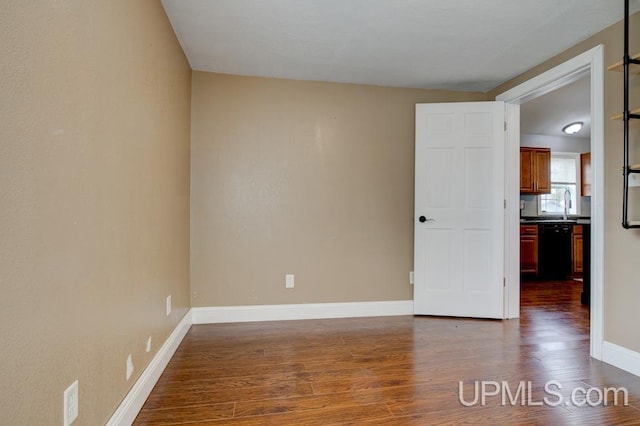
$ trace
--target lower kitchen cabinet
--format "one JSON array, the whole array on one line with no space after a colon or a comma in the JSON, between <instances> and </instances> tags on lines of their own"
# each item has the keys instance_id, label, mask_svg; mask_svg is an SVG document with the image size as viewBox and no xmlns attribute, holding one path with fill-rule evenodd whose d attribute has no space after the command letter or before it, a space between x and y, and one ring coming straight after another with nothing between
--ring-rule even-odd
<instances>
[{"instance_id":1,"label":"lower kitchen cabinet","mask_svg":"<svg viewBox=\"0 0 640 426\"><path fill-rule=\"evenodd\" d=\"M521 274L534 275L538 279L554 280L559 279L563 280L572 277L582 277L584 272L584 252L583 225L566 225L566 233L562 240L562 246L566 249L549 252L551 249L560 247L557 240L551 239L559 235L554 229L548 230L550 225L527 224L529 225L520 225L520 270ZM540 238L544 239L541 247ZM562 271L558 277L557 271Z\"/></svg>"},{"instance_id":2,"label":"lower kitchen cabinet","mask_svg":"<svg viewBox=\"0 0 640 426\"><path fill-rule=\"evenodd\" d=\"M538 225L520 225L520 272L528 274L538 274L539 270L538 253Z\"/></svg>"},{"instance_id":3,"label":"lower kitchen cabinet","mask_svg":"<svg viewBox=\"0 0 640 426\"><path fill-rule=\"evenodd\" d=\"M574 225L572 235L572 273L577 276L582 275L583 271L583 230L582 225Z\"/></svg>"}]
</instances>

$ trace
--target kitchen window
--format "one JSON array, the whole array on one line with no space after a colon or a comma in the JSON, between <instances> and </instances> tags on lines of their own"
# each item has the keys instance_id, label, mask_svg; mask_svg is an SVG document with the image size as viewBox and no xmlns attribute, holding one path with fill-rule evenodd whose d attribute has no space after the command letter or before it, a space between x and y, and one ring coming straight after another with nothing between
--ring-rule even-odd
<instances>
[{"instance_id":1,"label":"kitchen window","mask_svg":"<svg viewBox=\"0 0 640 426\"><path fill-rule=\"evenodd\" d=\"M580 210L578 192L580 188L580 153L556 153L552 152L550 164L551 184L551 194L540 194L538 205L539 215L563 215L565 210L565 198L569 208L567 212L570 215L580 215Z\"/></svg>"}]
</instances>

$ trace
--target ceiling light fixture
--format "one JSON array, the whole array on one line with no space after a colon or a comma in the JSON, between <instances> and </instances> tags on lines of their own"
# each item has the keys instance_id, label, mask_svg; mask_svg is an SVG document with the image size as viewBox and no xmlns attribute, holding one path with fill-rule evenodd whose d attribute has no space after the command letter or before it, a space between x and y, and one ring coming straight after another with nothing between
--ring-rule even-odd
<instances>
[{"instance_id":1,"label":"ceiling light fixture","mask_svg":"<svg viewBox=\"0 0 640 426\"><path fill-rule=\"evenodd\" d=\"M572 135L580 131L583 125L583 122L574 122L570 124L569 124L562 129L563 132L567 134Z\"/></svg>"}]
</instances>

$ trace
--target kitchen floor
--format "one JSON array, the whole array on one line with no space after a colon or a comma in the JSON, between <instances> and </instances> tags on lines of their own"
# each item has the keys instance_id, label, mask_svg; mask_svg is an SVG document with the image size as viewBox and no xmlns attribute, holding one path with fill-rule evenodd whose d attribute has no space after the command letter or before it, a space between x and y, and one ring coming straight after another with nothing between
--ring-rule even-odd
<instances>
[{"instance_id":1,"label":"kitchen floor","mask_svg":"<svg viewBox=\"0 0 640 426\"><path fill-rule=\"evenodd\" d=\"M584 348L588 354L589 348L590 316L590 310L588 306L581 303L581 296L583 285L581 279L572 279L568 280L548 281L521 281L521 321L526 320L542 319L552 323L557 321L559 326L568 321L570 322L570 331L580 333L585 341Z\"/></svg>"},{"instance_id":2,"label":"kitchen floor","mask_svg":"<svg viewBox=\"0 0 640 426\"><path fill-rule=\"evenodd\" d=\"M521 284L521 313L523 313L525 308L530 309L539 309L548 305L555 309L579 312L585 311L588 316L589 310L587 306L581 304L580 299L583 285L582 278L578 277L574 279L547 281L522 279Z\"/></svg>"}]
</instances>

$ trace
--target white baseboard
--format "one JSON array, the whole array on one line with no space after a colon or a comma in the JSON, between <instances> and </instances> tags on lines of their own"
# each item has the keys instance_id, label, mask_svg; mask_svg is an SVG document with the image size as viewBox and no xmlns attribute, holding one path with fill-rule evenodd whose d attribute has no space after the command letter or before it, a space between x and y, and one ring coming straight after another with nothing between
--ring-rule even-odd
<instances>
[{"instance_id":1,"label":"white baseboard","mask_svg":"<svg viewBox=\"0 0 640 426\"><path fill-rule=\"evenodd\" d=\"M129 426L132 424L162 373L192 324L192 315L190 310L175 328L128 393L112 416L106 424L108 426Z\"/></svg>"},{"instance_id":2,"label":"white baseboard","mask_svg":"<svg viewBox=\"0 0 640 426\"><path fill-rule=\"evenodd\" d=\"M413 315L413 300L403 300L399 301L361 302L301 304L272 305L229 306L211 307L192 307L193 324L266 321L337 318L407 315Z\"/></svg>"},{"instance_id":3,"label":"white baseboard","mask_svg":"<svg viewBox=\"0 0 640 426\"><path fill-rule=\"evenodd\" d=\"M638 376L640 376L640 353L628 349L604 340L602 348L602 361Z\"/></svg>"}]
</instances>

